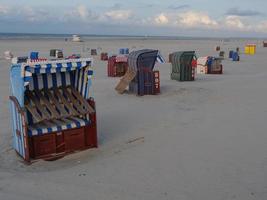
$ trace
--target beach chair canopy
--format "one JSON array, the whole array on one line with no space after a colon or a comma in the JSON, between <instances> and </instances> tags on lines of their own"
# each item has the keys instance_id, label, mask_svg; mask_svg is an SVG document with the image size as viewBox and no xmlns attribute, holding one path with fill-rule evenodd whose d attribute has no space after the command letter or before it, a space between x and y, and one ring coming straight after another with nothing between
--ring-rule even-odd
<instances>
[{"instance_id":1,"label":"beach chair canopy","mask_svg":"<svg viewBox=\"0 0 267 200\"><path fill-rule=\"evenodd\" d=\"M45 89L49 89L55 87L64 86L68 86L70 85L76 88L85 98L89 98L89 89L91 85L91 77L93 73L91 68L92 62L92 58L74 59L52 61L40 62L24 63L12 65L10 74L11 90L11 95L15 96L22 107L24 104L24 92L27 90Z\"/></svg>"},{"instance_id":2,"label":"beach chair canopy","mask_svg":"<svg viewBox=\"0 0 267 200\"><path fill-rule=\"evenodd\" d=\"M193 81L194 79L194 72L193 60L196 60L196 56L194 51L184 51L182 52L178 52L172 53L170 57L171 59L172 66L171 71L171 78L172 80L187 81Z\"/></svg>"},{"instance_id":3,"label":"beach chair canopy","mask_svg":"<svg viewBox=\"0 0 267 200\"><path fill-rule=\"evenodd\" d=\"M196 51L186 51L182 52L176 52L172 53L171 59L172 67L172 72L175 73L180 73L180 71L181 67L189 65L191 65L193 59L196 57L195 52Z\"/></svg>"},{"instance_id":4,"label":"beach chair canopy","mask_svg":"<svg viewBox=\"0 0 267 200\"><path fill-rule=\"evenodd\" d=\"M143 69L145 68L151 70L153 70L154 66L158 56L158 50L145 49L143 50L134 51L129 54L128 61L129 67L136 71L139 69Z\"/></svg>"},{"instance_id":5,"label":"beach chair canopy","mask_svg":"<svg viewBox=\"0 0 267 200\"><path fill-rule=\"evenodd\" d=\"M70 108L68 108L70 114L75 113L74 118L65 122L62 127L56 126L52 126L48 128L45 126L37 129L30 126L32 125L41 122L45 119L52 117L53 113L50 113L49 117L35 113L36 115L30 112L30 107L26 106L29 105L29 97L33 96L35 102L38 101L39 96L44 96L48 95L53 96L54 91L63 89L64 91L69 90L68 94L74 94L81 99L88 99L92 97L90 91L92 71L91 67L92 61L91 59L72 59L68 60L63 60L43 62L18 64L12 66L10 75L11 95L15 97L22 108L25 106L27 107L27 119L26 120L29 126L29 135L46 134L55 131L59 129L62 130L69 127L76 128L86 124L89 121L77 118L80 112L75 112ZM66 114L62 112L62 113L56 117L62 118L62 116ZM33 94L37 94L34 98Z\"/></svg>"}]
</instances>

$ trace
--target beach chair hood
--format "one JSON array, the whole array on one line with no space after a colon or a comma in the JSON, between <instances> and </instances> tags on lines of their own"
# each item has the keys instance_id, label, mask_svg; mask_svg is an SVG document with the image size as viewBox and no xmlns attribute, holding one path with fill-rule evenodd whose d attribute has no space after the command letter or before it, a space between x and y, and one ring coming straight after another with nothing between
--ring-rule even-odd
<instances>
[{"instance_id":1,"label":"beach chair hood","mask_svg":"<svg viewBox=\"0 0 267 200\"><path fill-rule=\"evenodd\" d=\"M138 69L143 69L145 68L152 71L154 67L155 63L157 59L158 54L158 50L144 49L145 50L141 50L135 51L129 54L128 61L129 67L136 71L140 70Z\"/></svg>"},{"instance_id":2,"label":"beach chair hood","mask_svg":"<svg viewBox=\"0 0 267 200\"><path fill-rule=\"evenodd\" d=\"M85 88L80 88L86 84L87 82L90 87L91 83L91 78L93 74L93 70L91 68L92 63L92 59L88 58L89 59L76 59L62 60L42 62L30 63L25 63L14 65L11 68L10 78L11 86L11 94L17 98L21 106L25 105L24 104L24 93L27 88L31 90L43 87L44 88L50 88L57 84L63 84L69 81L75 81L73 77L66 77L64 74L68 73L76 76L76 81L79 80L79 83L74 84L80 89L84 90ZM51 79L45 80L47 79L39 80L46 74L53 74ZM79 70L86 71L87 76L83 76L85 75ZM85 97L88 97L88 92L86 95L86 91L83 91ZM89 86L87 88L89 91ZM84 77L77 77L82 76Z\"/></svg>"},{"instance_id":3,"label":"beach chair hood","mask_svg":"<svg viewBox=\"0 0 267 200\"><path fill-rule=\"evenodd\" d=\"M183 76L184 73L187 67L192 65L192 60L195 59L196 59L195 51L182 51L180 52L175 52L171 54L171 62L172 66L171 73L171 79L176 80L181 80L181 75Z\"/></svg>"}]
</instances>

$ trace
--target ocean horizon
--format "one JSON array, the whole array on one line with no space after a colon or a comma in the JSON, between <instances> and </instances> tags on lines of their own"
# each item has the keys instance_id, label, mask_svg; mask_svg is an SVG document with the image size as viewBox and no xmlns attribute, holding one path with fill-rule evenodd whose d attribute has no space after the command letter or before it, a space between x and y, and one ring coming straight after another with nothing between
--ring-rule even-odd
<instances>
[{"instance_id":1,"label":"ocean horizon","mask_svg":"<svg viewBox=\"0 0 267 200\"><path fill-rule=\"evenodd\" d=\"M139 39L146 40L144 39L161 40L262 40L265 38L254 37L256 38L240 37L206 37L184 36L168 36L146 35L111 35L91 34L76 34L80 36L85 40L90 39L108 39L112 38L117 39L125 39L129 40L134 39ZM46 33L0 33L0 40L31 40L38 40L47 39L51 40L56 39L71 39L73 34L66 34Z\"/></svg>"}]
</instances>

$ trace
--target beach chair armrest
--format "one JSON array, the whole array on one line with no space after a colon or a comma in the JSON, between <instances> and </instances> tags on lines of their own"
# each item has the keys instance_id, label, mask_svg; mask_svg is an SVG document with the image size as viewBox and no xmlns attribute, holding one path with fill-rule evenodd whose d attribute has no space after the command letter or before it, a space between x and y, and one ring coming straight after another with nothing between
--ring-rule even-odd
<instances>
[{"instance_id":1,"label":"beach chair armrest","mask_svg":"<svg viewBox=\"0 0 267 200\"><path fill-rule=\"evenodd\" d=\"M16 108L20 114L23 114L25 111L20 105L16 97L14 96L10 96L9 98L14 104Z\"/></svg>"},{"instance_id":2,"label":"beach chair armrest","mask_svg":"<svg viewBox=\"0 0 267 200\"><path fill-rule=\"evenodd\" d=\"M88 103L90 107L88 114L95 114L96 113L95 106L95 102L93 98L91 97L85 101L89 102Z\"/></svg>"}]
</instances>

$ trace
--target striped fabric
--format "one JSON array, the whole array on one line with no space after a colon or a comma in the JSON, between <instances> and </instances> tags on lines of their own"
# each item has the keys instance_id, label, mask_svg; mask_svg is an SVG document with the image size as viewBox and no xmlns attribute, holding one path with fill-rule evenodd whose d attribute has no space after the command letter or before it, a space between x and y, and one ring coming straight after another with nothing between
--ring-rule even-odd
<instances>
[{"instance_id":1,"label":"striped fabric","mask_svg":"<svg viewBox=\"0 0 267 200\"><path fill-rule=\"evenodd\" d=\"M22 75L24 79L24 84L27 90L37 90L46 89L57 88L61 86L71 86L75 88L86 100L91 96L90 92L91 80L93 73L91 69L92 59L71 59L67 60L53 61L46 62L32 63L22 64ZM89 117L87 115L85 119L74 117L58 120L52 120L36 124L30 112L27 112L27 121L29 129L28 134L30 136L46 134L54 132L61 131L68 129L82 127L90 123Z\"/></svg>"},{"instance_id":2,"label":"striped fabric","mask_svg":"<svg viewBox=\"0 0 267 200\"><path fill-rule=\"evenodd\" d=\"M82 68L82 69L74 71L66 72L59 72L51 74L32 74L32 79L30 79L28 87L29 90L37 90L55 88L62 86L72 86L86 99L90 98L92 96L90 88L91 84L91 79L88 79L88 76L85 75L87 70L87 68ZM35 123L35 122L30 112L27 112L27 121L30 125Z\"/></svg>"},{"instance_id":3,"label":"striped fabric","mask_svg":"<svg viewBox=\"0 0 267 200\"><path fill-rule=\"evenodd\" d=\"M61 131L74 128L79 128L87 125L91 122L88 120L87 120L75 117L69 117L69 118L58 120L53 120L41 123L37 125L35 125L29 126L28 130L28 134L29 136L33 136L47 134Z\"/></svg>"},{"instance_id":4,"label":"striped fabric","mask_svg":"<svg viewBox=\"0 0 267 200\"><path fill-rule=\"evenodd\" d=\"M22 67L25 70L22 70L22 74L24 78L24 85L30 88L28 90L33 90L48 89L57 87L62 86L68 86L70 85L74 87L82 94L84 98L88 99L90 96L89 91L91 84L91 79L93 74L93 70L91 68L92 59L70 59L68 60L57 61L52 61L48 63L35 63L35 65L24 64Z\"/></svg>"},{"instance_id":5,"label":"striped fabric","mask_svg":"<svg viewBox=\"0 0 267 200\"><path fill-rule=\"evenodd\" d=\"M55 61L35 62L31 62L23 64L22 63L22 67L21 76L23 77L25 86L29 85L30 80L32 79L32 75L35 74L51 74L59 72L68 72L78 70L92 65L92 59L88 58L84 58L80 59L75 59L59 60ZM88 78L90 79L92 74L92 70L88 70Z\"/></svg>"},{"instance_id":6,"label":"striped fabric","mask_svg":"<svg viewBox=\"0 0 267 200\"><path fill-rule=\"evenodd\" d=\"M91 82L88 83L88 76L86 76L86 75L88 68L82 68L82 69L74 71L66 72L60 72L49 74L32 74L32 79L30 79L28 87L29 87L29 90L38 90L45 89L56 88L60 86L72 86L77 89L76 90L80 92L84 98L88 98L89 87L90 87Z\"/></svg>"},{"instance_id":7,"label":"striped fabric","mask_svg":"<svg viewBox=\"0 0 267 200\"><path fill-rule=\"evenodd\" d=\"M157 60L158 63L163 63L161 64L165 63L165 59L163 57L160 53L158 53Z\"/></svg>"},{"instance_id":8,"label":"striped fabric","mask_svg":"<svg viewBox=\"0 0 267 200\"><path fill-rule=\"evenodd\" d=\"M16 107L12 101L10 105L11 106L12 118L11 123L13 124L12 128L13 138L13 146L16 150L21 156L25 157L24 138L27 134L23 126L23 118L21 114L16 110ZM19 133L21 134L17 134L17 131L21 132Z\"/></svg>"},{"instance_id":9,"label":"striped fabric","mask_svg":"<svg viewBox=\"0 0 267 200\"><path fill-rule=\"evenodd\" d=\"M151 70L153 70L153 69L155 65L156 59L157 61L157 56L159 55L158 50L146 49L141 49L143 50L134 51L129 54L128 58L128 62L129 68L133 69L134 71L138 71L139 69L144 68Z\"/></svg>"}]
</instances>

